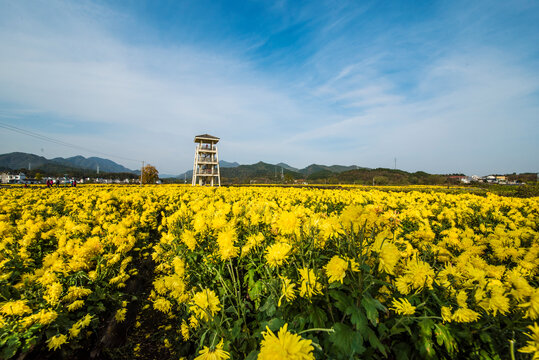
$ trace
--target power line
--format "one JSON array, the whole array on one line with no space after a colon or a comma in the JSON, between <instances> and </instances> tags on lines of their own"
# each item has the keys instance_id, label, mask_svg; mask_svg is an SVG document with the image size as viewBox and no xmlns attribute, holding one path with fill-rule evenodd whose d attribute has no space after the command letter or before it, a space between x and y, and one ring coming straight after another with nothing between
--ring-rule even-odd
<instances>
[{"instance_id":1,"label":"power line","mask_svg":"<svg viewBox=\"0 0 539 360\"><path fill-rule=\"evenodd\" d=\"M0 122L0 128L2 128L22 134L36 138L41 140L50 142L55 144L64 146L92 153L124 160L138 162L142 162L142 160L139 160L106 153L94 150L77 145L73 144L60 140L55 139L38 133L16 127L12 125L7 124Z\"/></svg>"}]
</instances>

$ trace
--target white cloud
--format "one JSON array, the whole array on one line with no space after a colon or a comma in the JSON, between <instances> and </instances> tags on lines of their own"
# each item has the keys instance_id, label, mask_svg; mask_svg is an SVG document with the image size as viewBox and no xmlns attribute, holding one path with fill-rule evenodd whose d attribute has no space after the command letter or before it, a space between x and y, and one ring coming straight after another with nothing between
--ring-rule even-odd
<instances>
[{"instance_id":1,"label":"white cloud","mask_svg":"<svg viewBox=\"0 0 539 360\"><path fill-rule=\"evenodd\" d=\"M242 55L253 50L243 44L227 52L195 45L152 43L152 28L143 28L145 41L136 41L137 33L129 34L138 24L130 16L90 3L51 2L3 2L0 14L0 102L9 105L0 111L0 119L24 125L34 118L58 118L46 130L47 135L122 156L150 161L165 173L180 173L192 167L193 135L209 132L221 137L221 159L245 163L285 161L299 168L313 162L331 164L336 163L391 167L394 155L405 170L424 170L435 172L533 171L537 164L525 156L538 152L537 141L521 138L537 133L539 72L518 55L495 45L470 46L470 42L453 39L450 47L438 44L436 36L427 38L419 48L423 34L436 33L449 23L434 20L414 25L411 29L378 29L375 22L367 23L361 44L355 37L354 19L366 9L349 12L343 8L316 18L322 38L314 55L308 56L298 72L282 74L265 70ZM43 144L30 142L19 136L5 137L3 145L7 151L38 151ZM316 17L316 10L310 9L286 18L276 31ZM89 123L99 127L99 136L75 132ZM59 132L66 122L74 125L73 133ZM51 156L65 156L68 150L58 149ZM287 11L277 6L274 11ZM466 31L455 36L467 36Z\"/></svg>"}]
</instances>

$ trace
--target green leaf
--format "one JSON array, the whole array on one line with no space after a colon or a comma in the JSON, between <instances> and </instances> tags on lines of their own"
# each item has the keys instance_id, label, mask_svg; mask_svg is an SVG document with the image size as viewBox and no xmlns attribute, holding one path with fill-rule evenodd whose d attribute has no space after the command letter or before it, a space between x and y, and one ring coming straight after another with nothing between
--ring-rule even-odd
<instances>
[{"instance_id":1,"label":"green leaf","mask_svg":"<svg viewBox=\"0 0 539 360\"><path fill-rule=\"evenodd\" d=\"M269 316L273 316L275 314L276 310L276 303L274 298L273 295L269 295L264 304L260 309L261 312L267 312L265 313Z\"/></svg>"},{"instance_id":2,"label":"green leaf","mask_svg":"<svg viewBox=\"0 0 539 360\"><path fill-rule=\"evenodd\" d=\"M368 320L375 326L377 325L378 321L378 313L376 301L377 303L378 301L370 297L365 296L361 301L361 303L365 309Z\"/></svg>"},{"instance_id":3,"label":"green leaf","mask_svg":"<svg viewBox=\"0 0 539 360\"><path fill-rule=\"evenodd\" d=\"M275 332L276 331L282 327L285 323L285 321L279 318L274 318L270 320L267 325L270 329L271 330Z\"/></svg>"},{"instance_id":4,"label":"green leaf","mask_svg":"<svg viewBox=\"0 0 539 360\"><path fill-rule=\"evenodd\" d=\"M313 307L309 313L309 318L314 327L324 327L327 320L327 316L326 313L319 308L317 307Z\"/></svg>"},{"instance_id":5,"label":"green leaf","mask_svg":"<svg viewBox=\"0 0 539 360\"><path fill-rule=\"evenodd\" d=\"M256 350L254 350L250 352L245 359L246 360L256 360L256 359L258 355L258 351Z\"/></svg>"},{"instance_id":6,"label":"green leaf","mask_svg":"<svg viewBox=\"0 0 539 360\"><path fill-rule=\"evenodd\" d=\"M456 350L456 344L455 340L451 334L450 330L445 326L441 324L435 324L434 326L435 330L435 334L438 345L444 345L448 353L451 354Z\"/></svg>"},{"instance_id":7,"label":"green leaf","mask_svg":"<svg viewBox=\"0 0 539 360\"><path fill-rule=\"evenodd\" d=\"M12 335L5 340L5 343L3 340L2 349L0 354L1 354L0 358L4 359L8 359L12 357L16 354L18 350L21 345L21 343L17 335Z\"/></svg>"},{"instance_id":8,"label":"green leaf","mask_svg":"<svg viewBox=\"0 0 539 360\"><path fill-rule=\"evenodd\" d=\"M432 319L422 319L418 324L420 328L420 333L421 337L428 339L432 338L432 329L434 325L434 323Z\"/></svg>"},{"instance_id":9,"label":"green leaf","mask_svg":"<svg viewBox=\"0 0 539 360\"><path fill-rule=\"evenodd\" d=\"M381 343L376 334L373 330L367 327L368 339L370 345L374 348L381 352L383 355L387 357L387 353L385 348L383 344Z\"/></svg>"},{"instance_id":10,"label":"green leaf","mask_svg":"<svg viewBox=\"0 0 539 360\"><path fill-rule=\"evenodd\" d=\"M351 322L362 335L366 335L365 329L367 328L367 319L362 309L354 305L349 305L346 309L345 313L351 316Z\"/></svg>"},{"instance_id":11,"label":"green leaf","mask_svg":"<svg viewBox=\"0 0 539 360\"><path fill-rule=\"evenodd\" d=\"M234 324L231 330L231 334L234 339L238 338L241 333L243 323L242 319L237 319L239 320L234 321Z\"/></svg>"},{"instance_id":12,"label":"green leaf","mask_svg":"<svg viewBox=\"0 0 539 360\"><path fill-rule=\"evenodd\" d=\"M361 354L366 350L363 346L363 339L360 333L351 329L351 328L344 324L340 323L336 323L333 327L335 331L330 334L330 340L336 347L341 352L348 356L350 356L356 353Z\"/></svg>"},{"instance_id":13,"label":"green leaf","mask_svg":"<svg viewBox=\"0 0 539 360\"><path fill-rule=\"evenodd\" d=\"M335 304L334 304L337 308L343 312L346 312L346 310L349 306L353 305L353 301L350 296L349 296L342 292L337 290L331 290L330 289L329 294L332 298L336 300Z\"/></svg>"},{"instance_id":14,"label":"green leaf","mask_svg":"<svg viewBox=\"0 0 539 360\"><path fill-rule=\"evenodd\" d=\"M410 359L410 346L407 344L402 342L393 346L393 353L395 356L397 360L406 360Z\"/></svg>"},{"instance_id":15,"label":"green leaf","mask_svg":"<svg viewBox=\"0 0 539 360\"><path fill-rule=\"evenodd\" d=\"M419 349L422 358L433 358L435 355L435 351L433 342L429 339L424 338L420 340Z\"/></svg>"}]
</instances>

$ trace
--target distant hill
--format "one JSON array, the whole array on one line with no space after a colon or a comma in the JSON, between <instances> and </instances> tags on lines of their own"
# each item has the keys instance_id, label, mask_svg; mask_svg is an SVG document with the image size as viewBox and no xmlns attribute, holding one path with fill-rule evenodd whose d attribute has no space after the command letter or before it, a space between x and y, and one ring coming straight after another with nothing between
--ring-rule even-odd
<instances>
[{"instance_id":1,"label":"distant hill","mask_svg":"<svg viewBox=\"0 0 539 360\"><path fill-rule=\"evenodd\" d=\"M78 156L67 158L61 158L47 159L44 157L33 154L17 152L5 154L0 155L0 168L7 170L23 170L32 171L39 170L46 174L61 174L65 173L74 174L72 173L82 174L96 171L98 164L100 173L128 173L135 174L138 172L129 169L110 160L96 157L86 158L82 156Z\"/></svg>"},{"instance_id":2,"label":"distant hill","mask_svg":"<svg viewBox=\"0 0 539 360\"><path fill-rule=\"evenodd\" d=\"M76 156L68 158L63 158L59 157L51 160L60 164L80 169L97 170L98 166L100 172L115 173L126 173L130 172L135 173L136 171L131 170L110 160L96 157L84 158L86 157L80 156Z\"/></svg>"},{"instance_id":3,"label":"distant hill","mask_svg":"<svg viewBox=\"0 0 539 360\"><path fill-rule=\"evenodd\" d=\"M298 171L301 173L308 176L317 173L317 172L328 171L332 173L340 173L346 171L353 170L361 168L355 165L350 166L336 165L328 166L324 165L312 164L305 168Z\"/></svg>"},{"instance_id":4,"label":"distant hill","mask_svg":"<svg viewBox=\"0 0 539 360\"><path fill-rule=\"evenodd\" d=\"M185 179L189 182L191 181L193 172L192 170L189 170L179 175L171 176L163 176L166 177L173 178L171 177L177 178L181 180ZM220 169L229 168L233 168L239 166L239 163L235 162L228 162L224 160L220 160L219 163Z\"/></svg>"},{"instance_id":5,"label":"distant hill","mask_svg":"<svg viewBox=\"0 0 539 360\"><path fill-rule=\"evenodd\" d=\"M286 169L280 166L266 163L260 161L260 162L250 165L240 165L234 168L225 168L221 170L221 175L223 179L223 182L228 181L232 183L247 183L253 180L266 181L273 181L277 182L281 179L281 175L289 177L293 179L300 179L303 175L297 172Z\"/></svg>"},{"instance_id":6,"label":"distant hill","mask_svg":"<svg viewBox=\"0 0 539 360\"><path fill-rule=\"evenodd\" d=\"M337 174L352 170L365 169L355 165L350 166L336 165L329 166L325 165L312 164L302 169L298 169L282 162L275 164L266 163L261 161L257 163L248 165L240 165L236 162L231 163L224 161L220 161L220 166L222 181L224 183L241 183L260 182L267 183L272 182L276 183L301 179L320 180L328 179L337 175ZM190 170L176 177L181 180L186 179L190 181L192 177L192 170Z\"/></svg>"},{"instance_id":7,"label":"distant hill","mask_svg":"<svg viewBox=\"0 0 539 360\"><path fill-rule=\"evenodd\" d=\"M282 162L275 165L284 169L296 172L300 172L300 170L291 166L287 165L289 164L283 163Z\"/></svg>"},{"instance_id":8,"label":"distant hill","mask_svg":"<svg viewBox=\"0 0 539 360\"><path fill-rule=\"evenodd\" d=\"M14 152L12 153L4 154L0 155L0 167L8 169L22 169L34 166L37 168L41 166L50 162L51 161L41 156L19 152Z\"/></svg>"},{"instance_id":9,"label":"distant hill","mask_svg":"<svg viewBox=\"0 0 539 360\"><path fill-rule=\"evenodd\" d=\"M222 160L220 160L219 163L220 168L231 168L239 166L240 164L236 162L229 162Z\"/></svg>"}]
</instances>

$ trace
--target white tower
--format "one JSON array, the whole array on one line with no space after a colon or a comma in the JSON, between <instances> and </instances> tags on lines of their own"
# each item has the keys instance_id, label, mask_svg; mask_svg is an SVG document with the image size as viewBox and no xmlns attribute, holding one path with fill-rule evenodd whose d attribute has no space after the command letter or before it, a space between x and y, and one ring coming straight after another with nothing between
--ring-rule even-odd
<instances>
[{"instance_id":1,"label":"white tower","mask_svg":"<svg viewBox=\"0 0 539 360\"><path fill-rule=\"evenodd\" d=\"M192 181L193 186L197 184L201 185L220 186L220 175L218 153L216 145L220 139L217 137L207 134L195 136L194 142L196 143Z\"/></svg>"}]
</instances>

